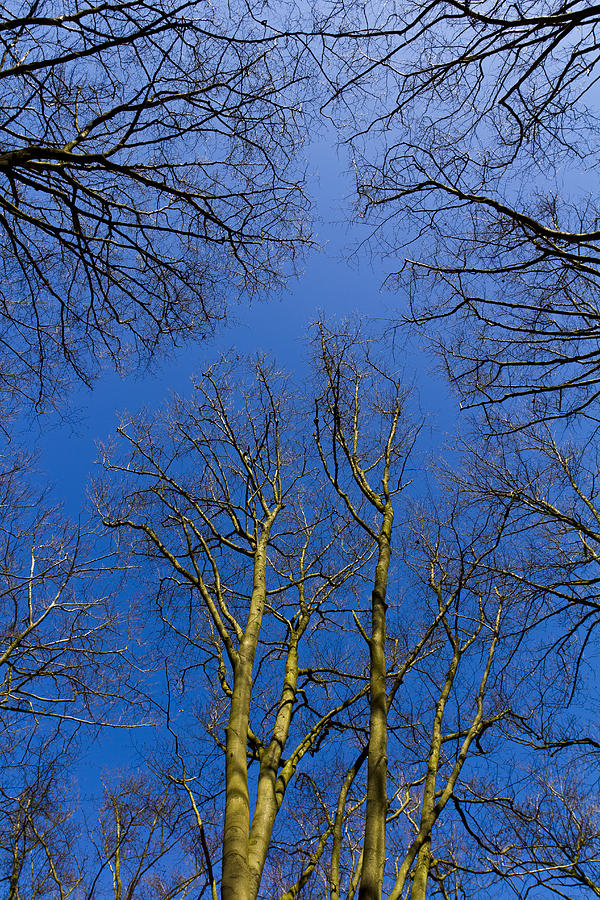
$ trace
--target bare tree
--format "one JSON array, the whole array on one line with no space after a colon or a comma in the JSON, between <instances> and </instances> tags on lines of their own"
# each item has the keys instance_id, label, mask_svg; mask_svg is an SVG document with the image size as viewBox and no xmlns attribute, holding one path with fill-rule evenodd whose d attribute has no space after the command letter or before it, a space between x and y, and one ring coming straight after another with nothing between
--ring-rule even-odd
<instances>
[{"instance_id":1,"label":"bare tree","mask_svg":"<svg viewBox=\"0 0 600 900\"><path fill-rule=\"evenodd\" d=\"M380 883L370 896L395 898L431 896L451 873L462 872L476 847L456 816L455 802L469 792L473 772L480 768L483 751L481 740L501 740L501 728L510 728L513 713L507 693L500 697L498 687L511 635L505 600L487 569L498 545L497 523L490 522L467 538L467 529L460 533L458 512L444 524L434 517L413 530L411 539L402 542L410 553L403 579L404 603L391 600L385 662L386 798L381 811L385 844ZM370 851L366 841L369 811L365 806L369 785L368 771L364 795L360 768L372 745L368 728L363 727L370 739L345 776L338 779L340 789L329 869L324 872L326 890L314 896L357 897ZM396 596L400 586L395 578L391 589Z\"/></svg>"},{"instance_id":2,"label":"bare tree","mask_svg":"<svg viewBox=\"0 0 600 900\"><path fill-rule=\"evenodd\" d=\"M108 357L121 365L133 351L144 359L184 336L201 337L224 312L224 301L234 293L263 291L281 280L286 263L304 243L302 177L292 166L293 153L302 133L302 111L296 88L301 78L300 60L292 57L285 39L276 40L254 16L251 5L215 10L209 3L133 1L99 6L78 0L63 4L36 0L4 7L0 25L1 67L0 226L3 274L0 376L4 384L40 400L61 381L66 369L87 381L97 361Z\"/></svg>"},{"instance_id":3,"label":"bare tree","mask_svg":"<svg viewBox=\"0 0 600 900\"><path fill-rule=\"evenodd\" d=\"M63 900L76 894L84 876L78 866L76 847L78 831L71 818L77 801L74 797L64 797L65 789L69 784L68 765L73 760L68 740L57 740L57 732L52 730L36 743L29 734L25 753L20 758L15 752L15 735L5 735L3 739L0 796L0 808L2 812L2 825L0 829L0 879L10 900L22 900L26 897L37 898L52 896ZM9 746L11 751L9 765L6 759Z\"/></svg>"},{"instance_id":4,"label":"bare tree","mask_svg":"<svg viewBox=\"0 0 600 900\"><path fill-rule=\"evenodd\" d=\"M70 524L36 487L35 472L27 458L15 455L10 462L3 458L0 479L0 533L3 547L0 562L0 604L2 627L0 635L0 801L3 823L0 839L1 873L11 898L54 896L64 898L76 895L84 874L78 863L79 823L72 819L78 804L70 786L70 767L81 753L82 733L95 733L101 725L134 724L147 720L146 701L141 687L134 641L130 639L127 607L122 603L118 612L112 607L116 562L108 552L99 552L98 536L86 527ZM132 703L137 706L136 718L132 718Z\"/></svg>"},{"instance_id":5,"label":"bare tree","mask_svg":"<svg viewBox=\"0 0 600 900\"><path fill-rule=\"evenodd\" d=\"M451 503L446 518L417 513L402 496L410 479L406 465L419 429L412 426L407 396L396 373L390 376L379 345L360 330L320 327L315 343L314 435L307 434L308 412L274 368L259 360L251 382L224 364L210 368L189 400L176 399L167 414L125 422L117 446L105 450L105 465L115 480L99 488L98 500L106 525L141 557L164 629L162 645L171 674L169 730L175 741L171 778L184 790L197 786L198 819L210 845L221 844L222 856L213 856L211 889L226 897L402 897L420 898L460 870L474 845L454 806L469 790L472 760L483 756L481 739L504 741L516 721L504 668L520 638L520 605L505 596L503 574L496 560L506 523L505 512L463 518ZM210 755L197 724L202 723L225 759ZM470 850L458 852L451 835L458 830Z\"/></svg>"},{"instance_id":6,"label":"bare tree","mask_svg":"<svg viewBox=\"0 0 600 900\"><path fill-rule=\"evenodd\" d=\"M595 404L598 397L598 201L580 175L594 171L598 154L593 92L597 74L596 46L600 12L594 4L533 1L514 5L437 0L425 5L408 1L376 6L337 5L323 25L323 39L332 51L332 100L341 104L340 120L353 119L353 154L360 211L367 217L376 246L392 259L390 277L412 288L413 309L407 316L438 344L449 373L466 402L485 405L526 397L533 404L526 413L529 419L566 415Z\"/></svg>"},{"instance_id":7,"label":"bare tree","mask_svg":"<svg viewBox=\"0 0 600 900\"><path fill-rule=\"evenodd\" d=\"M493 557L502 533L481 526L469 541L457 533L459 524L458 516L450 519L430 543L426 528L420 531L426 554L428 588L436 599L433 611L443 626L443 637L438 635L435 653L427 658L430 687L428 692L422 688L423 700L430 696L431 708L424 716L427 725L411 724L424 751L422 762L417 762L412 782L420 794L420 804L405 806L412 833L396 861L396 878L389 898L400 898L411 880L410 897L414 900L422 900L431 893L432 871L438 876L447 868L452 842L447 809L465 790L464 768L469 769L470 756L481 754L481 739L485 732L493 732L513 714L508 696L498 697L497 687L506 637L509 627L505 598L486 572L487 564ZM411 767L399 756L399 762L406 772Z\"/></svg>"},{"instance_id":8,"label":"bare tree","mask_svg":"<svg viewBox=\"0 0 600 900\"><path fill-rule=\"evenodd\" d=\"M516 434L490 439L478 449L472 440L465 456L469 463L459 478L462 509L489 508L507 516L504 553L491 563L502 590L521 610L519 627L509 635L501 687L504 695L512 683L514 717L502 728L513 757L497 745L488 758L495 771L484 767L468 791L453 799L463 826L476 844L475 863L468 877L478 885L505 884L520 898L539 890L562 896L595 895L597 860L597 753L600 746L594 711L597 700L595 678L598 642L598 542L597 457L595 442L583 429L575 442L575 428L557 435L547 424L523 428Z\"/></svg>"},{"instance_id":9,"label":"bare tree","mask_svg":"<svg viewBox=\"0 0 600 900\"><path fill-rule=\"evenodd\" d=\"M461 814L479 849L478 882L483 885L482 874L489 885L505 885L515 897L523 898L540 891L546 896L598 897L598 869L600 862L598 803L597 791L590 783L590 759L577 758L576 754L554 760L546 756L542 745L537 745L535 758L524 771L523 784L494 797L479 789L462 805Z\"/></svg>"},{"instance_id":10,"label":"bare tree","mask_svg":"<svg viewBox=\"0 0 600 900\"><path fill-rule=\"evenodd\" d=\"M208 884L213 884L210 853L204 832L198 827L199 818L196 805L183 802L175 779L148 771L125 777L104 786L104 802L99 810L90 798L80 801L76 794L65 795L67 787L72 788L67 772L72 761L53 740L40 745L35 765L29 764L28 779L16 788L16 779L2 787L1 798L4 825L0 831L0 878L8 883L8 896L12 899L50 897L62 900L71 897L93 899L110 895L115 900L134 900L153 897L157 900L180 900L203 893Z\"/></svg>"},{"instance_id":11,"label":"bare tree","mask_svg":"<svg viewBox=\"0 0 600 900\"><path fill-rule=\"evenodd\" d=\"M144 776L130 776L113 786L105 785L105 800L99 816L99 836L92 831L91 838L96 845L97 860L87 862L86 884L86 897L91 898L104 895L105 884L101 878L109 871L114 900L134 900L138 897L150 896L164 900L178 900L194 895L201 889L205 868L204 851L196 831L197 822L185 805L180 803L176 787L171 780L153 777L149 773ZM98 871L94 874L94 861L98 864Z\"/></svg>"},{"instance_id":12,"label":"bare tree","mask_svg":"<svg viewBox=\"0 0 600 900\"><path fill-rule=\"evenodd\" d=\"M377 547L369 635L359 626L369 650L369 741L367 757L368 770L364 841L360 874L359 900L372 900L381 896L385 861L385 831L388 805L387 794L387 753L386 630L387 590L394 516L394 498L403 488L402 480L410 437L401 438L399 421L406 399L398 382L386 374L373 356L373 347L365 351L359 333L328 333L322 324L319 328L320 345L319 359L325 382L323 394L316 400L315 439L321 460L329 480L352 518ZM321 424L325 415L325 435ZM382 434L378 433L377 418Z\"/></svg>"},{"instance_id":13,"label":"bare tree","mask_svg":"<svg viewBox=\"0 0 600 900\"><path fill-rule=\"evenodd\" d=\"M89 551L93 534L71 524L29 484L33 479L26 460L17 458L10 467L6 459L0 482L0 530L3 546L0 567L2 615L0 705L5 732L10 733L26 720L29 735L37 722L47 720L93 724L107 715L109 709L118 699L135 696L134 684L127 682L128 634L126 613L111 610L111 595L115 586L109 577L114 570L114 559Z\"/></svg>"},{"instance_id":14,"label":"bare tree","mask_svg":"<svg viewBox=\"0 0 600 900\"><path fill-rule=\"evenodd\" d=\"M275 372L259 362L255 382L235 391L224 367L208 370L190 402L178 401L165 424L136 422L120 430L132 453L120 463L106 456L106 465L122 479L117 488L121 503L102 502L105 522L129 540L132 532L142 539L139 549L159 564L159 610L168 629L179 638L178 676L190 691L198 667L206 668L215 697L209 730L225 755L225 788L220 890L223 897L257 897L275 821L297 768L320 746L333 722L341 723L368 689L360 672L339 680L334 674L340 665L318 653L327 632L334 635L345 615L338 592L360 567L365 551L355 553L348 525L321 496L284 387ZM255 804L250 803L249 768L258 762Z\"/></svg>"}]
</instances>

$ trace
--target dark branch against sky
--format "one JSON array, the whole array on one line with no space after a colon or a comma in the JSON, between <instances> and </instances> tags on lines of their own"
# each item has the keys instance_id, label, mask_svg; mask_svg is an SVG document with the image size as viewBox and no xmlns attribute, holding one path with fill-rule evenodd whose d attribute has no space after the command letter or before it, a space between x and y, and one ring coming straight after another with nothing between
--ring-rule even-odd
<instances>
[{"instance_id":1,"label":"dark branch against sky","mask_svg":"<svg viewBox=\"0 0 600 900\"><path fill-rule=\"evenodd\" d=\"M433 0L429 3L219 4L141 0L100 4L33 2L3 6L0 22L0 267L0 533L1 602L0 879L11 897L159 898L420 900L466 896L599 896L600 870L597 749L600 500L598 496L599 216L595 193L599 8L578 3Z\"/></svg>"}]
</instances>

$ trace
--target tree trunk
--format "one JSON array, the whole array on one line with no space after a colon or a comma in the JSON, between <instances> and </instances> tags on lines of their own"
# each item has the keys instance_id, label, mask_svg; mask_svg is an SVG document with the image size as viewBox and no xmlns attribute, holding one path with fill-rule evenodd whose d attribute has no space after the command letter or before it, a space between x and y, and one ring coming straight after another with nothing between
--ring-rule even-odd
<instances>
[{"instance_id":1,"label":"tree trunk","mask_svg":"<svg viewBox=\"0 0 600 900\"><path fill-rule=\"evenodd\" d=\"M250 818L247 767L247 742L253 678L253 664L263 615L266 589L266 551L269 529L265 528L255 554L252 598L244 635L241 641L234 670L233 689L229 720L226 730L226 795L221 892L222 900L254 900L255 895L250 882L249 857L249 832Z\"/></svg>"},{"instance_id":2,"label":"tree trunk","mask_svg":"<svg viewBox=\"0 0 600 900\"><path fill-rule=\"evenodd\" d=\"M385 860L385 837L387 810L387 705L385 651L386 629L386 600L387 582L390 558L390 542L393 520L393 508L389 502L386 506L379 539L379 550L372 601L372 624L370 642L370 718L366 812L364 850L359 896L359 900L380 900L382 891Z\"/></svg>"}]
</instances>

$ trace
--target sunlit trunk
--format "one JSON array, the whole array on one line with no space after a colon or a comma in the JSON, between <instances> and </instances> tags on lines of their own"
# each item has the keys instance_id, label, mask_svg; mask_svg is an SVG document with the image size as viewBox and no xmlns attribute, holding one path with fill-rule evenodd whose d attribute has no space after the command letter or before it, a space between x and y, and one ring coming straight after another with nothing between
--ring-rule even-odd
<instances>
[{"instance_id":1,"label":"sunlit trunk","mask_svg":"<svg viewBox=\"0 0 600 900\"><path fill-rule=\"evenodd\" d=\"M386 595L390 556L390 543L393 520L393 507L389 503L386 508L379 539L379 550L372 601L372 618L370 642L370 716L366 816L362 871L359 892L359 900L381 900L385 860L385 838L387 807L387 707L385 653L386 627Z\"/></svg>"},{"instance_id":2,"label":"sunlit trunk","mask_svg":"<svg viewBox=\"0 0 600 900\"><path fill-rule=\"evenodd\" d=\"M226 731L226 796L223 850L222 879L222 900L253 900L255 895L251 884L248 858L250 817L247 766L247 742L253 678L253 665L264 608L266 584L266 546L268 535L267 529L262 536L255 555L253 589L247 624L239 649L235 667L229 720Z\"/></svg>"}]
</instances>

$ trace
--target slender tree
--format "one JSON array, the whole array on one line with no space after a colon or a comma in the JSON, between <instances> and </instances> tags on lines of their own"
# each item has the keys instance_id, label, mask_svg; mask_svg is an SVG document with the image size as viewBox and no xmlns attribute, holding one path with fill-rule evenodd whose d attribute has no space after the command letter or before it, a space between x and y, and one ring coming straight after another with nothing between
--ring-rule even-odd
<instances>
[{"instance_id":1,"label":"slender tree","mask_svg":"<svg viewBox=\"0 0 600 900\"><path fill-rule=\"evenodd\" d=\"M472 444L467 454L469 463L460 479L461 505L505 509L507 517L507 553L494 563L505 594L518 600L522 611L519 641L508 655L502 689L512 682L519 700L517 716L507 734L518 764L518 773L506 770L500 783L496 777L474 783L472 793L455 799L461 820L478 847L478 878L509 884L518 897L542 889L560 896L573 890L576 897L592 890L597 859L597 795L596 784L598 735L593 711L597 702L596 671L598 611L598 562L597 455L594 441L584 428L579 443L573 440L575 428L559 435L547 424L522 429L511 436L491 439L479 450ZM503 751L494 750L498 773L507 763Z\"/></svg>"},{"instance_id":2,"label":"slender tree","mask_svg":"<svg viewBox=\"0 0 600 900\"><path fill-rule=\"evenodd\" d=\"M3 822L0 834L0 877L11 900L51 896L61 899L77 895L85 876L80 848L80 820L75 816L79 802L70 776L87 738L97 733L100 726L133 725L148 721L147 701L140 684L139 658L132 640L125 603L116 611L112 603L118 580L116 560L90 529L69 523L38 489L30 460L15 455L10 462L4 458L0 481L0 533L2 537L0 609L2 626L0 637L0 806Z\"/></svg>"},{"instance_id":3,"label":"slender tree","mask_svg":"<svg viewBox=\"0 0 600 900\"><path fill-rule=\"evenodd\" d=\"M32 486L27 460L18 458L10 465L6 459L1 478L0 530L3 546L0 568L3 625L0 639L0 708L5 733L9 735L24 728L30 737L37 723L45 720L93 724L106 719L111 705L122 697L135 698L134 684L128 682L127 616L122 612L117 614L111 606L111 596L115 586L110 579L116 561L107 554L99 554L90 549L95 535L67 522L58 509L53 509Z\"/></svg>"},{"instance_id":4,"label":"slender tree","mask_svg":"<svg viewBox=\"0 0 600 900\"><path fill-rule=\"evenodd\" d=\"M324 392L316 401L315 440L327 476L353 519L377 547L371 606L370 634L363 633L369 650L369 736L366 811L362 866L360 872L359 900L373 900L381 896L385 862L385 832L388 806L387 793L387 753L386 628L387 592L394 513L393 497L402 490L402 475L406 458L406 438L400 439L400 419L406 399L398 383L384 373L369 353L360 353L359 335L327 333L323 325L319 327L321 368L324 378ZM382 422L383 434L375 436L366 425L367 410L378 413ZM376 395L377 381L383 382L382 395ZM367 447L374 437L376 441L374 451ZM324 412L326 434L321 433ZM372 511L376 517L376 524L372 522Z\"/></svg>"}]
</instances>

